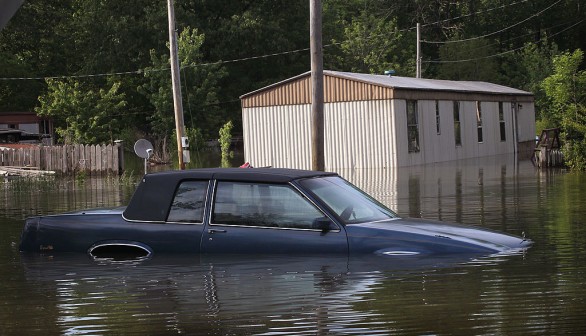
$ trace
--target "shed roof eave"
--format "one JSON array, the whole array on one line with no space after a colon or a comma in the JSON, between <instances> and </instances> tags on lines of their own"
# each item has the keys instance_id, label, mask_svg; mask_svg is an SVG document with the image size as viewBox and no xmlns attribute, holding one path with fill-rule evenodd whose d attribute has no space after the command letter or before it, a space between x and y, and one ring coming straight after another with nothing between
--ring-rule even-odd
<instances>
[{"instance_id":1,"label":"shed roof eave","mask_svg":"<svg viewBox=\"0 0 586 336\"><path fill-rule=\"evenodd\" d=\"M308 71L306 72L298 75L284 80L258 89L242 95L238 98L243 99L271 89L282 85L299 79L310 75L312 71Z\"/></svg>"},{"instance_id":2,"label":"shed roof eave","mask_svg":"<svg viewBox=\"0 0 586 336\"><path fill-rule=\"evenodd\" d=\"M496 95L519 96L534 96L533 93L493 83L476 81L456 81L433 79L428 79L394 76L390 77L385 75L364 74L324 70L324 77L328 76L385 88L393 90L429 91L468 94L483 94ZM253 91L240 96L240 99L245 99L311 75L311 70L304 73Z\"/></svg>"}]
</instances>

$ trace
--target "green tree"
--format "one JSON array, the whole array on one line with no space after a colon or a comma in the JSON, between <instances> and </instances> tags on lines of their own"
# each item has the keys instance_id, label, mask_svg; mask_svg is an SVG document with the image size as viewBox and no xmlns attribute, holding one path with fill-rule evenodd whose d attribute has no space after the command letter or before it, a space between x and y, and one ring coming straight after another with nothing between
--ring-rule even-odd
<instances>
[{"instance_id":1,"label":"green tree","mask_svg":"<svg viewBox=\"0 0 586 336\"><path fill-rule=\"evenodd\" d=\"M74 143L95 144L113 141L120 132L122 125L118 119L126 104L124 93L119 93L120 83L114 82L109 89L99 89L86 87L76 80L53 80L46 80L48 91L39 97L40 106L35 108L36 114L53 118L56 125L56 131L63 143Z\"/></svg>"},{"instance_id":2,"label":"green tree","mask_svg":"<svg viewBox=\"0 0 586 336\"><path fill-rule=\"evenodd\" d=\"M219 131L219 141L221 152L221 167L229 167L230 163L229 159L232 158L234 153L230 151L231 142L232 138L232 133L233 125L232 121L227 121L229 122L225 123Z\"/></svg>"},{"instance_id":3,"label":"green tree","mask_svg":"<svg viewBox=\"0 0 586 336\"><path fill-rule=\"evenodd\" d=\"M218 105L219 82L226 74L224 68L217 64L203 64L203 56L201 48L205 38L204 34L199 34L197 29L192 29L188 27L181 32L178 39L181 85L185 122L188 127L200 129L209 138L220 126L223 115ZM154 108L154 112L150 118L151 130L156 136L166 138L170 136L175 127L171 77L169 59L169 54L160 55L152 49L151 54L152 66L145 68L145 78L149 81L138 89L148 97Z\"/></svg>"},{"instance_id":4,"label":"green tree","mask_svg":"<svg viewBox=\"0 0 586 336\"><path fill-rule=\"evenodd\" d=\"M553 58L553 63L554 73L543 80L543 87L549 102L548 117L560 125L565 135L566 141L564 148L565 159L570 168L580 170L586 170L586 71L579 69L585 56L579 48L573 52L565 52Z\"/></svg>"},{"instance_id":5,"label":"green tree","mask_svg":"<svg viewBox=\"0 0 586 336\"><path fill-rule=\"evenodd\" d=\"M33 80L6 80L0 83L0 111L29 111L33 109L34 101L31 97L37 97L42 89L42 85L39 81ZM17 57L6 52L0 52L0 73L12 78L19 78L32 76L32 72L29 66Z\"/></svg>"},{"instance_id":6,"label":"green tree","mask_svg":"<svg viewBox=\"0 0 586 336\"><path fill-rule=\"evenodd\" d=\"M545 112L548 105L548 101L542 85L543 80L553 73L553 59L559 52L555 43L549 43L545 42L540 44L530 43L521 51L519 56L516 60L514 68L517 69L518 76L510 79L512 86L534 93L535 97L536 119L541 121L543 125L547 125L548 128L555 126L550 123Z\"/></svg>"},{"instance_id":7,"label":"green tree","mask_svg":"<svg viewBox=\"0 0 586 336\"><path fill-rule=\"evenodd\" d=\"M490 41L482 38L472 39L456 43L445 43L440 48L440 55L442 62L439 71L439 77L443 79L456 80L472 80L494 82L498 82L499 72L498 64L495 58L491 56L497 53ZM459 40L458 35L453 40Z\"/></svg>"},{"instance_id":8,"label":"green tree","mask_svg":"<svg viewBox=\"0 0 586 336\"><path fill-rule=\"evenodd\" d=\"M398 73L405 76L414 75L414 58L408 59L412 55L411 50L402 43L403 34L399 31L395 19L381 18L369 13L362 13L359 17L355 18L344 30L344 40L340 42L340 47L342 54L338 62L338 67L347 71L383 74L385 70L394 70Z\"/></svg>"},{"instance_id":9,"label":"green tree","mask_svg":"<svg viewBox=\"0 0 586 336\"><path fill-rule=\"evenodd\" d=\"M199 129L206 138L214 137L216 130L220 127L223 113L219 106L218 93L220 89L220 80L228 74L220 64L203 64L203 54L201 49L205 39L204 34L199 34L197 29L187 27L178 36L178 56L180 67L182 98L185 126L189 128ZM139 87L139 92L145 95L155 109L148 119L150 126L150 133L155 142L156 152L160 152L161 160L170 161L170 153L175 150L169 144L175 143L171 138L175 128L175 121L169 55L169 50L164 54L160 54L151 49L151 66L146 68L144 75L147 82Z\"/></svg>"}]
</instances>

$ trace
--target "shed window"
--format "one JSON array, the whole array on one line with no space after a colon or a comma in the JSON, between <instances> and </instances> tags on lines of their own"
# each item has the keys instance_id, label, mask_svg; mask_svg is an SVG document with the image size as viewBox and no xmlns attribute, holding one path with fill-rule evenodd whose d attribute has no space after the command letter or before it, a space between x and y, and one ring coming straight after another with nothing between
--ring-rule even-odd
<instances>
[{"instance_id":1,"label":"shed window","mask_svg":"<svg viewBox=\"0 0 586 336\"><path fill-rule=\"evenodd\" d=\"M212 224L233 225L259 227L270 227L304 229L312 229L316 219L323 218L324 214L298 192L290 186L285 184L246 183L228 182L218 182L212 216Z\"/></svg>"},{"instance_id":2,"label":"shed window","mask_svg":"<svg viewBox=\"0 0 586 336\"><path fill-rule=\"evenodd\" d=\"M407 120L408 142L408 152L420 152L419 139L418 121L417 108L417 100L407 100Z\"/></svg>"},{"instance_id":3,"label":"shed window","mask_svg":"<svg viewBox=\"0 0 586 336\"><path fill-rule=\"evenodd\" d=\"M167 222L176 222L199 223L203 223L203 213L208 185L208 181L183 181L180 185L176 192L167 218Z\"/></svg>"},{"instance_id":4,"label":"shed window","mask_svg":"<svg viewBox=\"0 0 586 336\"><path fill-rule=\"evenodd\" d=\"M457 146L461 146L462 144L461 137L461 133L460 112L460 102L458 101L454 101L453 104L454 125L455 145Z\"/></svg>"},{"instance_id":5,"label":"shed window","mask_svg":"<svg viewBox=\"0 0 586 336\"><path fill-rule=\"evenodd\" d=\"M436 124L436 131L437 135L439 135L441 134L440 121L439 101L437 99L435 102L435 106Z\"/></svg>"},{"instance_id":6,"label":"shed window","mask_svg":"<svg viewBox=\"0 0 586 336\"><path fill-rule=\"evenodd\" d=\"M499 116L500 136L500 140L503 142L507 141L506 140L506 128L504 116L503 106L503 102L499 102Z\"/></svg>"},{"instance_id":7,"label":"shed window","mask_svg":"<svg viewBox=\"0 0 586 336\"><path fill-rule=\"evenodd\" d=\"M483 142L483 124L482 117L481 102L479 101L476 102L477 110L477 115L476 113L477 119L477 132L478 142L481 143Z\"/></svg>"}]
</instances>

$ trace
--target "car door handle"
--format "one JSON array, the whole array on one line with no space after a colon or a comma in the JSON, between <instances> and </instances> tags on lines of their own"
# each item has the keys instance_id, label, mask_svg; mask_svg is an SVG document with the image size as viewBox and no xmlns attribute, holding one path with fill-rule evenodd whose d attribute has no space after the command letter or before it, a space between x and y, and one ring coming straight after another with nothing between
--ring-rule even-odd
<instances>
[{"instance_id":1,"label":"car door handle","mask_svg":"<svg viewBox=\"0 0 586 336\"><path fill-rule=\"evenodd\" d=\"M226 230L218 229L208 229L208 233L210 234L219 233L224 233L228 232Z\"/></svg>"}]
</instances>

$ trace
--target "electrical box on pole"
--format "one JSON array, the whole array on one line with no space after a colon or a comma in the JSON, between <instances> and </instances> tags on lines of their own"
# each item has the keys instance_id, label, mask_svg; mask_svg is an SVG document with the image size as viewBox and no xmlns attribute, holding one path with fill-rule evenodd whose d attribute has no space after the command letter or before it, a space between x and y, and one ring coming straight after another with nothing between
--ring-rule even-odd
<instances>
[{"instance_id":1,"label":"electrical box on pole","mask_svg":"<svg viewBox=\"0 0 586 336\"><path fill-rule=\"evenodd\" d=\"M189 153L184 154L184 146L182 145L185 132L184 123L180 78L177 39L175 27L175 17L173 0L168 0L168 16L170 51L170 56L172 84L175 117L176 133L176 137L178 152L179 167L181 170L185 169L185 158L187 157L189 163Z\"/></svg>"}]
</instances>

